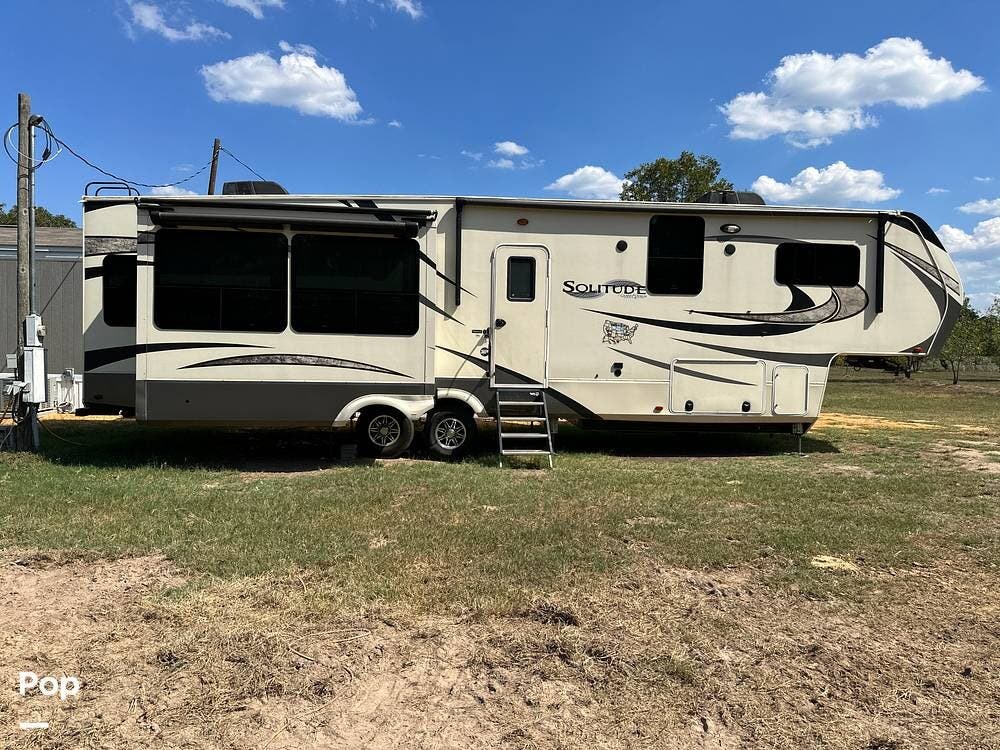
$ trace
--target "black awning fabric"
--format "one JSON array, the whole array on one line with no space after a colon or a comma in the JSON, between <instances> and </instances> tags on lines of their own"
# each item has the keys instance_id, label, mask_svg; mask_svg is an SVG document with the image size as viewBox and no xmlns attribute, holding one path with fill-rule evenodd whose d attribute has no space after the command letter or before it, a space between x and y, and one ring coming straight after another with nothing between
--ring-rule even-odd
<instances>
[{"instance_id":1,"label":"black awning fabric","mask_svg":"<svg viewBox=\"0 0 1000 750\"><path fill-rule=\"evenodd\" d=\"M341 210L299 212L293 213L285 212L284 207L279 211L242 208L238 210L207 211L203 210L187 211L151 207L150 218L156 225L169 227L184 226L200 227L265 228L281 229L287 225L294 231L314 230L319 231L368 234L382 234L400 237L416 237L423 222L408 218L375 218L370 211L345 215Z\"/></svg>"}]
</instances>

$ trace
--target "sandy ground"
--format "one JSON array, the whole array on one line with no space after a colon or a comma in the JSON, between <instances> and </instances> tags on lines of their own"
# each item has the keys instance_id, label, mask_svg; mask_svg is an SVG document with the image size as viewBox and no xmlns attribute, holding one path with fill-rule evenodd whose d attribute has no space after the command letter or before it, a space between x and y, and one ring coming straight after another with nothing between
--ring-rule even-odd
<instances>
[{"instance_id":1,"label":"sandy ground","mask_svg":"<svg viewBox=\"0 0 1000 750\"><path fill-rule=\"evenodd\" d=\"M0 666L9 688L0 693L0 746L7 748L632 748L975 748L1000 747L1000 598L995 577L956 561L898 571L866 572L862 561L816 558L818 575L868 577L875 585L872 602L819 601L766 586L753 572L735 570L707 573L651 567L632 570L578 591L569 581L559 599L541 598L529 609L500 617L451 614L430 617L380 610L344 615L307 616L318 583L269 580L205 583L181 596L182 576L160 557L108 561L58 560L23 550L0 554ZM22 698L14 686L20 670L79 676L85 683L78 697L64 702L35 693ZM20 721L49 721L49 730L20 731Z\"/></svg>"}]
</instances>

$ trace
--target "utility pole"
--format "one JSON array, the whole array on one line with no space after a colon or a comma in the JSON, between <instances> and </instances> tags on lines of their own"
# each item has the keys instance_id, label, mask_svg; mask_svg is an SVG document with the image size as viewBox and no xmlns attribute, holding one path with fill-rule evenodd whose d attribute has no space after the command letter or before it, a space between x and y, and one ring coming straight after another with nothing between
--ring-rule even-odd
<instances>
[{"instance_id":1,"label":"utility pole","mask_svg":"<svg viewBox=\"0 0 1000 750\"><path fill-rule=\"evenodd\" d=\"M215 137L214 141L209 180L207 195L213 195L215 192L219 154L221 146L221 140Z\"/></svg>"},{"instance_id":2,"label":"utility pole","mask_svg":"<svg viewBox=\"0 0 1000 750\"><path fill-rule=\"evenodd\" d=\"M33 212L31 207L33 188L31 136L31 102L29 94L19 93L18 98L17 230L17 313L18 371L16 380L25 384L29 379L27 371L32 363L26 362L26 345L38 342L29 341L25 322L31 312L33 273L31 262L33 254L32 239ZM16 417L15 444L17 450L33 451L38 448L37 404L25 400L23 389L17 401ZM35 394L28 394L32 401Z\"/></svg>"},{"instance_id":3,"label":"utility pole","mask_svg":"<svg viewBox=\"0 0 1000 750\"><path fill-rule=\"evenodd\" d=\"M29 123L31 111L31 100L28 94L18 93L18 153L17 176L17 304L16 310L18 353L20 355L25 344L25 333L22 325L24 320L30 312L30 173L31 166L27 152L27 145L29 141Z\"/></svg>"}]
</instances>

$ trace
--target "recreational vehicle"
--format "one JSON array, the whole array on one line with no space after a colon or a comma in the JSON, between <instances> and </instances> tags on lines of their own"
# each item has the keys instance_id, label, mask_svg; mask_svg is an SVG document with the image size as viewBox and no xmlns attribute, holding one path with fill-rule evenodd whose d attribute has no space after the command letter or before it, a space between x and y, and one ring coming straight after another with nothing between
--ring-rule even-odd
<instances>
[{"instance_id":1,"label":"recreational vehicle","mask_svg":"<svg viewBox=\"0 0 1000 750\"><path fill-rule=\"evenodd\" d=\"M704 203L680 204L458 197L282 195L104 196L84 198L84 401L91 407L126 411L142 422L230 425L356 426L359 443L374 455L399 456L419 434L431 452L458 456L471 445L479 418L498 419L501 453L552 453L552 426L560 419L609 428L765 430L803 434L819 416L831 362L837 354L923 357L942 346L963 304L963 288L954 264L933 230L919 216L903 211L768 206L751 194L709 196Z\"/></svg>"}]
</instances>

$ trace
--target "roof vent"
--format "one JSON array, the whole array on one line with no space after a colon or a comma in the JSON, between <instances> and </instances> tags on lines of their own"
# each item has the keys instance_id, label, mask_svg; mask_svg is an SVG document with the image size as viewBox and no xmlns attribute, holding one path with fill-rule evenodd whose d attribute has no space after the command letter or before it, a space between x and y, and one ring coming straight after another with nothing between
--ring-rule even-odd
<instances>
[{"instance_id":1,"label":"roof vent","mask_svg":"<svg viewBox=\"0 0 1000 750\"><path fill-rule=\"evenodd\" d=\"M745 191L711 191L704 194L697 199L696 203L727 204L762 205L766 205L764 199L759 195L753 192Z\"/></svg>"},{"instance_id":2,"label":"roof vent","mask_svg":"<svg viewBox=\"0 0 1000 750\"><path fill-rule=\"evenodd\" d=\"M235 182L224 182L222 193L225 195L287 195L288 191L278 183L271 181L233 181Z\"/></svg>"}]
</instances>

